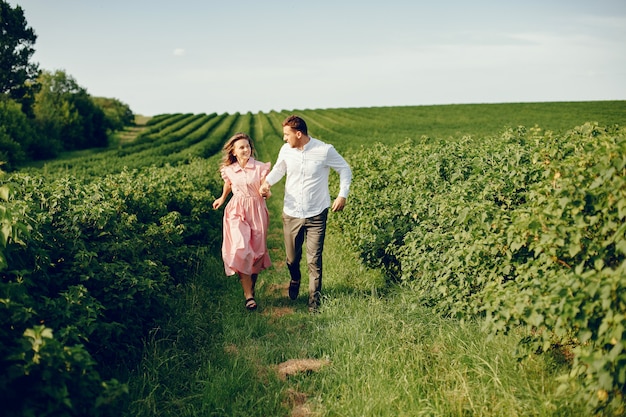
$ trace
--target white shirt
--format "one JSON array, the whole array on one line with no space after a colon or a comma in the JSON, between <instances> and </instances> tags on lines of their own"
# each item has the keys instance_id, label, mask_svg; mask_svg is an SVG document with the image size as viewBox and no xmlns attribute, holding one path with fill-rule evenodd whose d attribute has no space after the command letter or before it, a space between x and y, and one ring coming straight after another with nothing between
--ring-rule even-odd
<instances>
[{"instance_id":1,"label":"white shirt","mask_svg":"<svg viewBox=\"0 0 626 417\"><path fill-rule=\"evenodd\" d=\"M343 157L337 152L333 146L311 137L309 141L302 149L293 148L288 144L284 144L279 151L276 163L265 180L271 185L276 183L286 174L284 205L283 212L291 217L302 218L309 218L317 215L331 206L328 182L330 168L336 171L340 178L340 188L338 196L347 198L352 177L351 169Z\"/></svg>"}]
</instances>

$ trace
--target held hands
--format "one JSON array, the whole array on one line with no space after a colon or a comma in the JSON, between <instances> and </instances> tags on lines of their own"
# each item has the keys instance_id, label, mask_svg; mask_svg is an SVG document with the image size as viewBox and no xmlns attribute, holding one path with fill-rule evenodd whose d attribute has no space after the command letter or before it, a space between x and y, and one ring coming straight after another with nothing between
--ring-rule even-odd
<instances>
[{"instance_id":1,"label":"held hands","mask_svg":"<svg viewBox=\"0 0 626 417\"><path fill-rule=\"evenodd\" d=\"M346 197L337 197L334 201L331 208L333 212L341 211L344 209L346 202ZM260 194L265 198L269 198L271 195L270 187L271 188L270 184L266 182L263 182L259 189Z\"/></svg>"},{"instance_id":2,"label":"held hands","mask_svg":"<svg viewBox=\"0 0 626 417\"><path fill-rule=\"evenodd\" d=\"M266 182L262 182L264 183L260 186L259 191L262 197L268 198L271 196L271 192L270 190L271 186Z\"/></svg>"}]
</instances>

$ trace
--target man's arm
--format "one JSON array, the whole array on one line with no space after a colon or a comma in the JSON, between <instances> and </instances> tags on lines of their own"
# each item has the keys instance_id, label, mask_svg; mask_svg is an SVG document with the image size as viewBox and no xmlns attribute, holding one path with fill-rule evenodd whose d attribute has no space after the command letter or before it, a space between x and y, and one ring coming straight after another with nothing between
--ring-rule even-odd
<instances>
[{"instance_id":1,"label":"man's arm","mask_svg":"<svg viewBox=\"0 0 626 417\"><path fill-rule=\"evenodd\" d=\"M259 191L262 196L267 197L270 192L271 186L281 180L286 173L286 164L283 157L283 152L281 147L276 163L261 185Z\"/></svg>"},{"instance_id":2,"label":"man's arm","mask_svg":"<svg viewBox=\"0 0 626 417\"><path fill-rule=\"evenodd\" d=\"M330 147L327 156L327 162L329 166L339 174L340 180L340 188L338 196L332 207L334 212L342 210L345 205L346 200L348 196L352 177L352 172L349 165L342 156L338 153L334 147ZM342 199L342 202L337 200Z\"/></svg>"}]
</instances>

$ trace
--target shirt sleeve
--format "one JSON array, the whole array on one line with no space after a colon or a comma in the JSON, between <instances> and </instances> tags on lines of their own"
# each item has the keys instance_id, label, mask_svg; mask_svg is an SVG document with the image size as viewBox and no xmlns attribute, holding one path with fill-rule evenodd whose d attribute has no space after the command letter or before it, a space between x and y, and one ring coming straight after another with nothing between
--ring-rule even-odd
<instances>
[{"instance_id":1,"label":"shirt sleeve","mask_svg":"<svg viewBox=\"0 0 626 417\"><path fill-rule=\"evenodd\" d=\"M338 196L340 197L347 198L349 193L350 186L352 178L352 173L351 169L349 165L345 160L336 150L332 145L328 151L327 158L327 162L329 166L339 174L340 180L340 188Z\"/></svg>"},{"instance_id":2,"label":"shirt sleeve","mask_svg":"<svg viewBox=\"0 0 626 417\"><path fill-rule=\"evenodd\" d=\"M226 172L227 167L222 167L220 170L220 172L221 176L225 183L230 184L231 182L231 181L228 176Z\"/></svg>"},{"instance_id":3,"label":"shirt sleeve","mask_svg":"<svg viewBox=\"0 0 626 417\"><path fill-rule=\"evenodd\" d=\"M271 186L281 180L286 173L286 161L285 163L283 148L281 148L278 155L276 163L270 172L264 180Z\"/></svg>"}]
</instances>

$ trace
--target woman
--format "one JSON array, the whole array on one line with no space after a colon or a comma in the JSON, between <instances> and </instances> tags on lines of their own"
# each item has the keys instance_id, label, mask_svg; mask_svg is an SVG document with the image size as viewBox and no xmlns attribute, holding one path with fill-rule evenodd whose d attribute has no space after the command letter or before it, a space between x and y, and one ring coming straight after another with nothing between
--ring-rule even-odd
<instances>
[{"instance_id":1,"label":"woman","mask_svg":"<svg viewBox=\"0 0 626 417\"><path fill-rule=\"evenodd\" d=\"M224 158L220 167L220 172L224 182L222 195L213 202L213 208L217 209L223 205L232 190L233 196L224 209L222 255L227 276L238 274L244 294L246 310L256 310L255 285L259 272L269 267L271 263L266 244L266 240L269 221L269 215L264 197L260 195L259 189L270 169L271 164L254 160L255 150L251 139L246 133L237 133L223 146Z\"/></svg>"}]
</instances>

